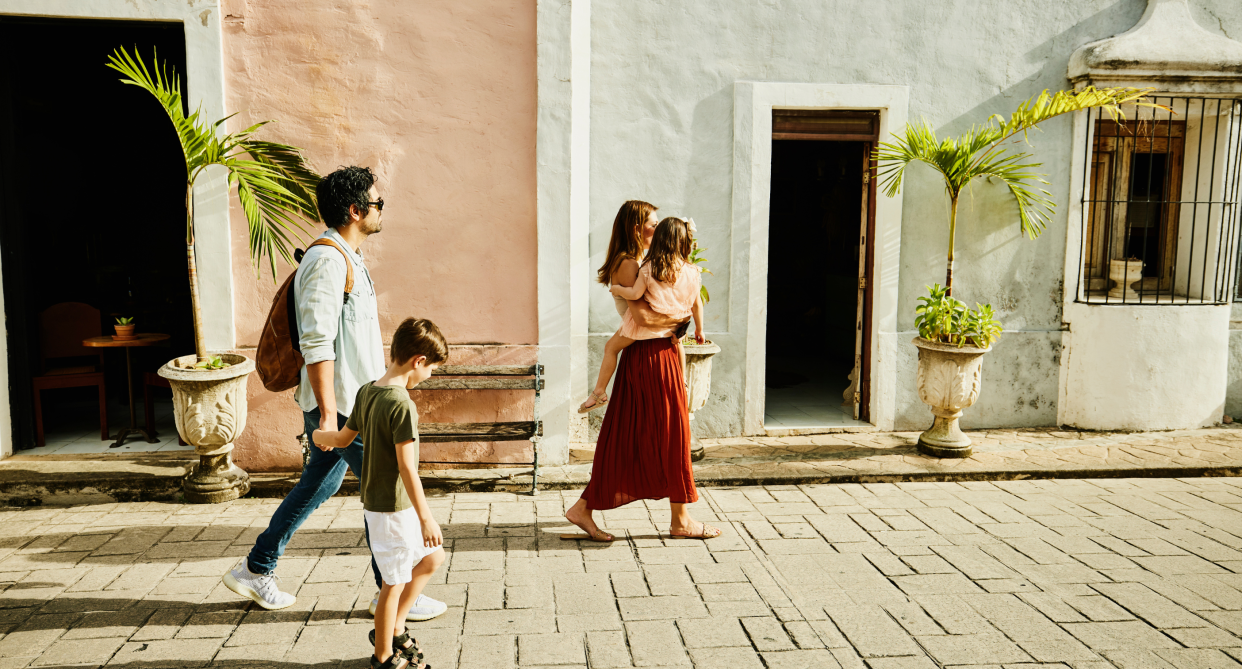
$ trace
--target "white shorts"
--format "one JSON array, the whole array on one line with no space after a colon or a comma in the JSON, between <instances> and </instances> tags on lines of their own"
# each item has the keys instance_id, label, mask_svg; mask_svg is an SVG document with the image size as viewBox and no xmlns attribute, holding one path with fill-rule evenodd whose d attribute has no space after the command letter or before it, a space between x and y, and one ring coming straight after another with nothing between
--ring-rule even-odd
<instances>
[{"instance_id":1,"label":"white shorts","mask_svg":"<svg viewBox=\"0 0 1242 669\"><path fill-rule=\"evenodd\" d=\"M384 583L390 585L404 584L411 581L413 567L425 557L442 547L429 548L424 546L420 520L413 507L398 512L377 512L364 510L364 517L369 535L370 548Z\"/></svg>"}]
</instances>

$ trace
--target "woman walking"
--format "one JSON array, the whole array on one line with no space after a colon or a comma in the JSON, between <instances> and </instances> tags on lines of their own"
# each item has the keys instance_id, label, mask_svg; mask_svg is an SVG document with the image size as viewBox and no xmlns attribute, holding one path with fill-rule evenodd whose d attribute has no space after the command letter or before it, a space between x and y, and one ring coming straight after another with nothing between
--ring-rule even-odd
<instances>
[{"instance_id":1,"label":"woman walking","mask_svg":"<svg viewBox=\"0 0 1242 669\"><path fill-rule=\"evenodd\" d=\"M653 338L637 340L621 354L611 395L597 442L590 482L581 499L566 512L565 518L585 531L589 540L607 542L615 537L597 528L592 511L613 509L637 500L669 498L671 510L670 537L709 539L720 535L720 530L694 520L685 506L698 500L690 458L690 431L679 343L673 338L675 330L689 319L674 320L653 311L644 299L627 303L631 320L653 333ZM633 286L638 276L642 256L650 244L656 227L655 207L646 202L628 201L622 206L615 219L607 258L597 277L605 285ZM578 535L565 535L569 538L582 538Z\"/></svg>"}]
</instances>

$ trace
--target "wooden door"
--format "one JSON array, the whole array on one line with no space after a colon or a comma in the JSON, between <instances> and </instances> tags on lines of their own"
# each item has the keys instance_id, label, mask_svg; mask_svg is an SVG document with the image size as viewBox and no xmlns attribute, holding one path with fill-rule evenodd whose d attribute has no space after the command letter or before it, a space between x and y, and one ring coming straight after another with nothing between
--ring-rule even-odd
<instances>
[{"instance_id":1,"label":"wooden door","mask_svg":"<svg viewBox=\"0 0 1242 669\"><path fill-rule=\"evenodd\" d=\"M860 227L858 301L856 331L856 367L860 374L859 391L855 394L854 419L870 422L871 378L871 356L873 299L874 291L874 242L877 180L876 165L871 156L876 143L868 142L864 144L863 161L862 205Z\"/></svg>"}]
</instances>

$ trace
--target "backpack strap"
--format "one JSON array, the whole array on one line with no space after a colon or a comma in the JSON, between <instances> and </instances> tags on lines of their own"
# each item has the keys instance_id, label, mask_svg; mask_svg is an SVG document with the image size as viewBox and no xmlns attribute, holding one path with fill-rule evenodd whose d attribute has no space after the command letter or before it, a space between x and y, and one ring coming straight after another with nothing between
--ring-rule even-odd
<instances>
[{"instance_id":1,"label":"backpack strap","mask_svg":"<svg viewBox=\"0 0 1242 669\"><path fill-rule=\"evenodd\" d=\"M331 246L337 249L345 259L347 271L346 283L344 291L347 299L353 288L354 282L354 273L352 265L352 261L349 256L343 248L333 240L328 238L319 238L308 246L308 251L310 247L323 245L326 246Z\"/></svg>"}]
</instances>

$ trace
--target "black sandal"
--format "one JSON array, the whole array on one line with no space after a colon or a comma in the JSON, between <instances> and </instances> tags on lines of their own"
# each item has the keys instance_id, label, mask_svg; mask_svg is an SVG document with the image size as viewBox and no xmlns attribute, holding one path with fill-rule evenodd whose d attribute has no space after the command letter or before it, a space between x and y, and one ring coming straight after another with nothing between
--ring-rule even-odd
<instances>
[{"instance_id":1,"label":"black sandal","mask_svg":"<svg viewBox=\"0 0 1242 669\"><path fill-rule=\"evenodd\" d=\"M370 665L371 669L408 669L410 665L409 659L399 652L394 652L387 661L382 662L373 654L370 660Z\"/></svg>"},{"instance_id":2,"label":"black sandal","mask_svg":"<svg viewBox=\"0 0 1242 669\"><path fill-rule=\"evenodd\" d=\"M423 661L424 656L416 639L409 634L408 629L401 634L393 637L393 648L396 654L400 654L406 657L409 662L413 664L416 660L418 666L414 669L424 669ZM373 627L369 633L369 641L373 646L375 643L375 631Z\"/></svg>"}]
</instances>

